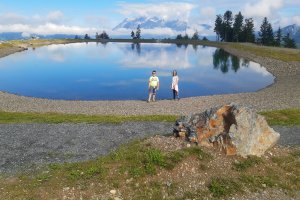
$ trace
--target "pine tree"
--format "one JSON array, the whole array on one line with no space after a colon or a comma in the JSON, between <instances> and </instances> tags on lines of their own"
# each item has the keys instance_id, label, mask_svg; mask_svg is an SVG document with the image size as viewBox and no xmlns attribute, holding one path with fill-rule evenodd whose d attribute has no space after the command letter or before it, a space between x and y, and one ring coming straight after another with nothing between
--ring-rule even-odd
<instances>
[{"instance_id":1,"label":"pine tree","mask_svg":"<svg viewBox=\"0 0 300 200\"><path fill-rule=\"evenodd\" d=\"M259 39L261 44L266 45L270 45L274 44L274 39L273 30L271 25L268 21L266 17L265 17L261 26L260 29L259 35L260 37Z\"/></svg>"},{"instance_id":2,"label":"pine tree","mask_svg":"<svg viewBox=\"0 0 300 200\"><path fill-rule=\"evenodd\" d=\"M242 28L242 32L240 40L242 42L247 42L254 43L255 41L254 26L253 19L251 18L247 18L246 17L245 22Z\"/></svg>"},{"instance_id":3,"label":"pine tree","mask_svg":"<svg viewBox=\"0 0 300 200\"><path fill-rule=\"evenodd\" d=\"M281 28L279 27L276 33L275 42L275 46L279 46L277 47L281 46L282 34Z\"/></svg>"},{"instance_id":4,"label":"pine tree","mask_svg":"<svg viewBox=\"0 0 300 200\"><path fill-rule=\"evenodd\" d=\"M135 34L133 30L132 29L131 36L133 40L135 38Z\"/></svg>"},{"instance_id":5,"label":"pine tree","mask_svg":"<svg viewBox=\"0 0 300 200\"><path fill-rule=\"evenodd\" d=\"M271 23L269 23L267 29L267 35L268 41L267 45L269 46L274 45L274 35Z\"/></svg>"},{"instance_id":6,"label":"pine tree","mask_svg":"<svg viewBox=\"0 0 300 200\"><path fill-rule=\"evenodd\" d=\"M85 40L90 39L90 36L87 34L85 34L84 39L87 39Z\"/></svg>"},{"instance_id":7,"label":"pine tree","mask_svg":"<svg viewBox=\"0 0 300 200\"><path fill-rule=\"evenodd\" d=\"M136 32L136 39L140 39L141 37L141 32L140 25L138 25Z\"/></svg>"},{"instance_id":8,"label":"pine tree","mask_svg":"<svg viewBox=\"0 0 300 200\"><path fill-rule=\"evenodd\" d=\"M180 34L176 36L177 41L178 40L182 40L183 38L181 34Z\"/></svg>"},{"instance_id":9,"label":"pine tree","mask_svg":"<svg viewBox=\"0 0 300 200\"><path fill-rule=\"evenodd\" d=\"M225 12L223 16L224 36L224 40L227 42L232 41L232 20L233 20L232 16L232 12L228 10L228 11Z\"/></svg>"},{"instance_id":10,"label":"pine tree","mask_svg":"<svg viewBox=\"0 0 300 200\"><path fill-rule=\"evenodd\" d=\"M287 48L296 48L295 40L291 38L290 39L290 34L288 33L283 39L283 46Z\"/></svg>"},{"instance_id":11,"label":"pine tree","mask_svg":"<svg viewBox=\"0 0 300 200\"><path fill-rule=\"evenodd\" d=\"M222 17L221 15L217 15L216 17L215 24L214 32L216 32L217 37L217 41L220 41L220 38L222 30L223 24Z\"/></svg>"},{"instance_id":12,"label":"pine tree","mask_svg":"<svg viewBox=\"0 0 300 200\"><path fill-rule=\"evenodd\" d=\"M108 34L104 31L98 36L100 40L101 39L109 39L109 38Z\"/></svg>"},{"instance_id":13,"label":"pine tree","mask_svg":"<svg viewBox=\"0 0 300 200\"><path fill-rule=\"evenodd\" d=\"M188 40L189 38L189 37L186 33L183 37L184 40Z\"/></svg>"},{"instance_id":14,"label":"pine tree","mask_svg":"<svg viewBox=\"0 0 300 200\"><path fill-rule=\"evenodd\" d=\"M199 40L199 35L197 30L196 30L191 39L194 40Z\"/></svg>"},{"instance_id":15,"label":"pine tree","mask_svg":"<svg viewBox=\"0 0 300 200\"><path fill-rule=\"evenodd\" d=\"M235 18L233 26L233 41L238 42L239 42L239 41L241 37L242 28L243 24L243 18L244 18L242 14L241 13L240 11L236 16L235 14Z\"/></svg>"}]
</instances>

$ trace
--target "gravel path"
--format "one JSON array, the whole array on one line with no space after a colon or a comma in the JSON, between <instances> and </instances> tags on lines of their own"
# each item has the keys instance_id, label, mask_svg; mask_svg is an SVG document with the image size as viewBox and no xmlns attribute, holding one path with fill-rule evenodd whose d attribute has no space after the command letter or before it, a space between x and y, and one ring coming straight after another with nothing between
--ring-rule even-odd
<instances>
[{"instance_id":1,"label":"gravel path","mask_svg":"<svg viewBox=\"0 0 300 200\"><path fill-rule=\"evenodd\" d=\"M0 124L0 173L14 173L18 171L27 171L30 169L36 169L35 165L56 162L73 162L91 159L106 154L117 147L122 144L138 138L143 138L158 134L165 134L172 133L172 123L138 122L131 122L117 125L113 124Z\"/></svg>"},{"instance_id":2,"label":"gravel path","mask_svg":"<svg viewBox=\"0 0 300 200\"><path fill-rule=\"evenodd\" d=\"M286 146L300 146L300 125L296 126L273 126L272 128L276 131L280 133L280 139L278 143L279 145Z\"/></svg>"},{"instance_id":3,"label":"gravel path","mask_svg":"<svg viewBox=\"0 0 300 200\"><path fill-rule=\"evenodd\" d=\"M101 155L105 155L122 144L138 138L143 138L158 134L163 135L172 133L173 123L155 122L127 122L118 125L110 124L0 124L0 173L4 173L13 174L19 171L28 171L37 169L44 164L62 162L74 162L93 159ZM300 145L300 126L290 127L281 127L275 126L275 130L281 134L280 145Z\"/></svg>"}]
</instances>

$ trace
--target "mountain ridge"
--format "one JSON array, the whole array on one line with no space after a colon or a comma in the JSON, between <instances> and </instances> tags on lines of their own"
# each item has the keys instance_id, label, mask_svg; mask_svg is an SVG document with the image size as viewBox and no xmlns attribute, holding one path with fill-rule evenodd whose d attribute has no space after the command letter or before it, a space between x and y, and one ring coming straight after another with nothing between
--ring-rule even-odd
<instances>
[{"instance_id":1,"label":"mountain ridge","mask_svg":"<svg viewBox=\"0 0 300 200\"><path fill-rule=\"evenodd\" d=\"M164 28L169 28L176 31L184 31L189 28L187 22L179 20L180 19L174 20L168 20L160 19L157 17L137 17L139 18L128 19L130 18L125 18L122 22L112 29L113 31L116 30L123 28L128 29L136 29L139 24L141 28L145 29Z\"/></svg>"}]
</instances>

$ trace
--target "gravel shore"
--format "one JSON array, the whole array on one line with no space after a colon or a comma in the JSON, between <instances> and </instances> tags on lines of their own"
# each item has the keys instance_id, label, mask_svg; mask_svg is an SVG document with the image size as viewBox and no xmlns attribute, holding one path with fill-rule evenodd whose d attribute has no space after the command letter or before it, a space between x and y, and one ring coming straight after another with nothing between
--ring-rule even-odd
<instances>
[{"instance_id":1,"label":"gravel shore","mask_svg":"<svg viewBox=\"0 0 300 200\"><path fill-rule=\"evenodd\" d=\"M3 92L0 92L0 110L12 112L56 112L60 113L85 114L116 115L146 115L161 114L184 115L192 113L202 112L208 108L233 102L252 107L258 111L289 108L300 108L300 62L285 62L268 58L261 57L245 52L229 48L224 49L233 54L250 60L259 63L263 66L276 77L275 83L259 91L251 93L228 94L220 95L207 96L184 98L179 101L163 100L150 104L145 101L76 101L54 100L42 99L20 96Z\"/></svg>"}]
</instances>

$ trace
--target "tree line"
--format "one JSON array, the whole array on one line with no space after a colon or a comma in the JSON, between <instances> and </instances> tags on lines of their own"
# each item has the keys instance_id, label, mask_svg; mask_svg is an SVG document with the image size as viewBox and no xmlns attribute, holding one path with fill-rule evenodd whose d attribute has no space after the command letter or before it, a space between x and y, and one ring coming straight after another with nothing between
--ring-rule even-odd
<instances>
[{"instance_id":1,"label":"tree line","mask_svg":"<svg viewBox=\"0 0 300 200\"><path fill-rule=\"evenodd\" d=\"M269 23L267 17L264 18L262 23L260 27L260 30L258 34L258 38L255 37L254 30L254 24L252 18L244 18L241 12L240 12L234 16L230 10L228 10L222 15L218 15L216 16L214 32L216 31L217 41L232 42L244 42L257 43L268 46L279 46L277 47L283 46L289 48L296 48L295 41L291 38L289 34L282 36L282 31L279 26L278 30L274 33L271 23Z\"/></svg>"},{"instance_id":2,"label":"tree line","mask_svg":"<svg viewBox=\"0 0 300 200\"><path fill-rule=\"evenodd\" d=\"M192 37L189 37L187 33L184 34L186 35L178 34L175 39L178 40L200 40L200 37L198 31L196 30L194 34L193 33ZM205 36L201 39L204 41L208 41L208 40Z\"/></svg>"},{"instance_id":3,"label":"tree line","mask_svg":"<svg viewBox=\"0 0 300 200\"><path fill-rule=\"evenodd\" d=\"M99 32L96 32L95 39L110 39L109 35L104 31L100 34L97 33ZM87 34L85 34L83 38L83 39L88 40L92 38ZM76 35L74 39L81 39L81 37L77 35Z\"/></svg>"}]
</instances>

